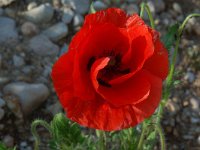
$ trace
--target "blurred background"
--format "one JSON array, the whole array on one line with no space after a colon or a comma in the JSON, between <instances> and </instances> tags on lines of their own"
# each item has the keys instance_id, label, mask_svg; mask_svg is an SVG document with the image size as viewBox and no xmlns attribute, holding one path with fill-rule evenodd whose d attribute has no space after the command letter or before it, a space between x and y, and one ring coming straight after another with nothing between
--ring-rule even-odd
<instances>
[{"instance_id":1,"label":"blurred background","mask_svg":"<svg viewBox=\"0 0 200 150\"><path fill-rule=\"evenodd\" d=\"M33 150L33 140L30 130L30 124L34 119L39 118L50 121L55 114L62 111L61 107L52 85L50 74L52 66L58 57L67 52L68 46L73 36L80 28L83 23L85 15L89 12L90 0L0 0L0 141L3 141L8 147L12 147L16 145L18 150ZM176 76L177 84L173 87L169 101L166 107L162 123L166 134L167 146L169 150L200 150L200 41L200 19L192 18L187 25L182 37L177 63ZM146 0L149 6L155 20L156 28L163 36L167 31L168 27L178 22L181 23L188 14L195 12L200 13L200 0ZM93 3L96 10L105 9L109 7L118 7L124 9L128 14L139 13L141 0L98 0ZM44 128L38 128L39 131L43 138L43 142L48 139L48 134ZM148 24L148 17L146 13L144 18ZM46 149L44 144L44 150Z\"/></svg>"}]
</instances>

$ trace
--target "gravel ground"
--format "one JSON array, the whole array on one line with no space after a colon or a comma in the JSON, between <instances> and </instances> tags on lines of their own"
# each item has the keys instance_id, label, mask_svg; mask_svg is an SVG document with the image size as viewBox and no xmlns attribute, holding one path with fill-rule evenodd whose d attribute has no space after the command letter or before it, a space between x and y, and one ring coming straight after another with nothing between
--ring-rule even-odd
<instances>
[{"instance_id":1,"label":"gravel ground","mask_svg":"<svg viewBox=\"0 0 200 150\"><path fill-rule=\"evenodd\" d=\"M80 28L89 9L89 0L35 0L0 0L0 138L6 145L11 147L17 145L18 150L32 150L33 138L30 132L30 125L32 121L37 118L42 118L50 122L53 115L63 110L59 104L52 85L52 82L49 75L53 64L57 58L67 51L68 45L72 37ZM180 53L177 62L177 71L176 79L181 82L173 87L170 99L166 107L162 123L165 131L168 148L170 150L200 150L200 56L200 24L200 20L194 18L189 21L182 38L180 48ZM177 22L182 22L185 17L192 12L196 12L200 13L200 0L157 0L157 2L153 0L148 0L148 4L154 16L157 30L161 31L161 35L165 34L169 25ZM111 6L119 7L125 10L130 14L134 13L138 13L140 0L125 0L118 3L104 1L94 1L94 7L98 10L104 9ZM43 128L39 129L40 133L42 133L44 138L48 136ZM147 21L147 15L143 16Z\"/></svg>"}]
</instances>

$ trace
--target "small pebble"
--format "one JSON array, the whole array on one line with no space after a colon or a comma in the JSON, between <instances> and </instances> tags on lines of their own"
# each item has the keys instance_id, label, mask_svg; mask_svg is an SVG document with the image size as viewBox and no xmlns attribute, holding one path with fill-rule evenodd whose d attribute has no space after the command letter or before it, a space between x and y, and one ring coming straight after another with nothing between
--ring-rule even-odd
<instances>
[{"instance_id":1,"label":"small pebble","mask_svg":"<svg viewBox=\"0 0 200 150\"><path fill-rule=\"evenodd\" d=\"M199 100L195 98L191 98L190 101L191 106L193 110L195 110L199 111L199 110L200 101Z\"/></svg>"},{"instance_id":2,"label":"small pebble","mask_svg":"<svg viewBox=\"0 0 200 150\"><path fill-rule=\"evenodd\" d=\"M5 115L5 111L1 108L0 109L0 120L3 119L4 115Z\"/></svg>"},{"instance_id":3,"label":"small pebble","mask_svg":"<svg viewBox=\"0 0 200 150\"><path fill-rule=\"evenodd\" d=\"M43 103L47 98L49 94L49 90L46 86L46 85L39 83L31 83L33 84L22 82L12 82L14 83L7 84L3 89L4 93L7 94L11 94L15 95L19 97L19 99L18 99L24 114L25 115L27 115L31 113Z\"/></svg>"},{"instance_id":4,"label":"small pebble","mask_svg":"<svg viewBox=\"0 0 200 150\"><path fill-rule=\"evenodd\" d=\"M35 24L31 22L25 22L21 27L22 34L26 36L32 36L36 35L39 31L39 30Z\"/></svg>"},{"instance_id":5,"label":"small pebble","mask_svg":"<svg viewBox=\"0 0 200 150\"><path fill-rule=\"evenodd\" d=\"M4 13L4 12L3 8L0 8L0 15L1 17Z\"/></svg>"},{"instance_id":6,"label":"small pebble","mask_svg":"<svg viewBox=\"0 0 200 150\"><path fill-rule=\"evenodd\" d=\"M14 145L14 138L12 136L8 135L6 135L3 139L3 143L8 147L13 147Z\"/></svg>"},{"instance_id":7,"label":"small pebble","mask_svg":"<svg viewBox=\"0 0 200 150\"><path fill-rule=\"evenodd\" d=\"M10 8L6 8L4 11L4 12L8 17L15 18L17 13L16 12L15 10Z\"/></svg>"},{"instance_id":8,"label":"small pebble","mask_svg":"<svg viewBox=\"0 0 200 150\"><path fill-rule=\"evenodd\" d=\"M97 11L102 10L107 8L106 4L101 1L97 0L99 1L95 1L93 4L94 9Z\"/></svg>"},{"instance_id":9,"label":"small pebble","mask_svg":"<svg viewBox=\"0 0 200 150\"><path fill-rule=\"evenodd\" d=\"M197 139L198 144L200 145L200 134Z\"/></svg>"},{"instance_id":10,"label":"small pebble","mask_svg":"<svg viewBox=\"0 0 200 150\"><path fill-rule=\"evenodd\" d=\"M2 63L2 55L0 53L0 69L1 71Z\"/></svg>"},{"instance_id":11,"label":"small pebble","mask_svg":"<svg viewBox=\"0 0 200 150\"><path fill-rule=\"evenodd\" d=\"M37 3L35 2L30 2L27 7L27 10L30 10L37 7Z\"/></svg>"},{"instance_id":12,"label":"small pebble","mask_svg":"<svg viewBox=\"0 0 200 150\"><path fill-rule=\"evenodd\" d=\"M67 36L68 32L68 27L65 23L61 22L59 23L57 23L50 27L44 31L43 30L43 34L49 38L53 41L56 42L63 38Z\"/></svg>"},{"instance_id":13,"label":"small pebble","mask_svg":"<svg viewBox=\"0 0 200 150\"><path fill-rule=\"evenodd\" d=\"M13 58L13 62L15 67L20 67L24 65L25 63L23 58L17 55L14 55Z\"/></svg>"},{"instance_id":14,"label":"small pebble","mask_svg":"<svg viewBox=\"0 0 200 150\"><path fill-rule=\"evenodd\" d=\"M67 8L66 7L63 11L62 21L66 24L68 24L72 21L74 14L74 13L71 9Z\"/></svg>"},{"instance_id":15,"label":"small pebble","mask_svg":"<svg viewBox=\"0 0 200 150\"><path fill-rule=\"evenodd\" d=\"M0 100L0 108L5 106L5 102L1 97Z\"/></svg>"},{"instance_id":16,"label":"small pebble","mask_svg":"<svg viewBox=\"0 0 200 150\"><path fill-rule=\"evenodd\" d=\"M195 80L195 76L194 73L190 72L187 72L184 78L184 79L189 81L191 83Z\"/></svg>"},{"instance_id":17,"label":"small pebble","mask_svg":"<svg viewBox=\"0 0 200 150\"><path fill-rule=\"evenodd\" d=\"M73 24L75 27L80 26L83 24L84 19L82 15L78 14L77 13L74 17L73 22Z\"/></svg>"},{"instance_id":18,"label":"small pebble","mask_svg":"<svg viewBox=\"0 0 200 150\"><path fill-rule=\"evenodd\" d=\"M173 7L174 11L175 11L180 14L182 13L182 9L180 5L180 4L175 2L174 4L173 2Z\"/></svg>"},{"instance_id":19,"label":"small pebble","mask_svg":"<svg viewBox=\"0 0 200 150\"><path fill-rule=\"evenodd\" d=\"M18 33L16 27L16 21L10 18L6 17L0 17L0 44L3 44L1 43L5 44L12 45L17 43L19 39L17 38L19 38Z\"/></svg>"},{"instance_id":20,"label":"small pebble","mask_svg":"<svg viewBox=\"0 0 200 150\"><path fill-rule=\"evenodd\" d=\"M38 23L46 23L50 21L53 17L54 13L54 9L53 8L49 3L44 3L46 4L39 5L39 6L25 12L21 14L24 18L32 22L40 24Z\"/></svg>"},{"instance_id":21,"label":"small pebble","mask_svg":"<svg viewBox=\"0 0 200 150\"><path fill-rule=\"evenodd\" d=\"M29 48L38 55L43 56L55 56L57 55L59 51L59 47L55 44L50 41L45 35L38 35L36 36L35 36L32 38L31 39L29 42Z\"/></svg>"}]
</instances>

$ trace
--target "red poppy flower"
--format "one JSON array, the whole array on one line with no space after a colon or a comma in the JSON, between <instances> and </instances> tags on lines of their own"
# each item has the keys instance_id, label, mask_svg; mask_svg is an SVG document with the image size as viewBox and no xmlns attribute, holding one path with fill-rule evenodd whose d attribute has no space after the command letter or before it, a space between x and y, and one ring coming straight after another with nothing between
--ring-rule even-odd
<instances>
[{"instance_id":1,"label":"red poppy flower","mask_svg":"<svg viewBox=\"0 0 200 150\"><path fill-rule=\"evenodd\" d=\"M67 113L68 118L84 126L108 131L117 130L134 126L153 114L160 101L162 89L162 82L166 77L168 73L168 54L160 40L157 32L146 25L140 17L136 14L129 16L122 10L115 8L111 8L96 13L87 15L83 26L80 30L74 37L69 47L69 51L60 57L53 67L52 76L54 87L62 105Z\"/></svg>"}]
</instances>

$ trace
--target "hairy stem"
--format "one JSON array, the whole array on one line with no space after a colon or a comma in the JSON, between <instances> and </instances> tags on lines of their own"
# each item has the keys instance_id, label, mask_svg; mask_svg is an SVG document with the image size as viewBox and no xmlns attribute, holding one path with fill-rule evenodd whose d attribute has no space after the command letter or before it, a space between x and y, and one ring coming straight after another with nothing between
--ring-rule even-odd
<instances>
[{"instance_id":1,"label":"hairy stem","mask_svg":"<svg viewBox=\"0 0 200 150\"><path fill-rule=\"evenodd\" d=\"M163 98L163 99L159 107L157 115L157 123L160 123L161 117L162 117L163 109L170 95L170 90L173 83L173 78L175 70L175 66L177 58L178 51L180 43L182 33L185 26L189 19L193 17L200 17L200 14L195 14L197 13L193 14L192 14L187 17L186 18L181 25L178 30L176 43L175 44L175 48L174 52L172 56L172 62L171 62L169 74L166 80L166 85L164 89Z\"/></svg>"},{"instance_id":2,"label":"hairy stem","mask_svg":"<svg viewBox=\"0 0 200 150\"><path fill-rule=\"evenodd\" d=\"M147 129L146 126L145 122L143 122L142 125L142 134L141 132L140 138L138 143L137 150L142 150L144 140L145 136L145 133Z\"/></svg>"},{"instance_id":3,"label":"hairy stem","mask_svg":"<svg viewBox=\"0 0 200 150\"><path fill-rule=\"evenodd\" d=\"M163 130L160 125L156 124L158 125L155 125L155 128L158 134L159 134L161 146L161 150L166 150L166 144L165 140L166 142L165 137L163 131Z\"/></svg>"},{"instance_id":4,"label":"hairy stem","mask_svg":"<svg viewBox=\"0 0 200 150\"><path fill-rule=\"evenodd\" d=\"M40 141L40 137L37 132L37 126L39 125L45 127L51 134L51 130L50 126L46 121L42 120L36 120L32 122L31 126L31 130L32 134L35 139L35 141L34 150L39 150Z\"/></svg>"},{"instance_id":5,"label":"hairy stem","mask_svg":"<svg viewBox=\"0 0 200 150\"><path fill-rule=\"evenodd\" d=\"M99 138L99 150L106 150L106 136L105 132L100 130L96 130L97 137Z\"/></svg>"},{"instance_id":6,"label":"hairy stem","mask_svg":"<svg viewBox=\"0 0 200 150\"><path fill-rule=\"evenodd\" d=\"M141 5L140 17L142 18L144 15L144 9L145 9L148 15L150 22L152 28L155 29L155 26L153 16L148 5L147 4L143 2Z\"/></svg>"}]
</instances>

